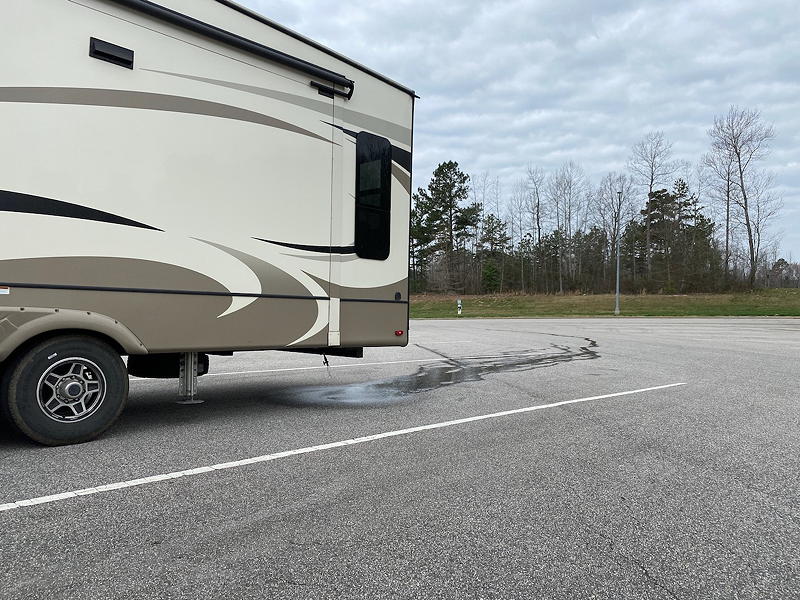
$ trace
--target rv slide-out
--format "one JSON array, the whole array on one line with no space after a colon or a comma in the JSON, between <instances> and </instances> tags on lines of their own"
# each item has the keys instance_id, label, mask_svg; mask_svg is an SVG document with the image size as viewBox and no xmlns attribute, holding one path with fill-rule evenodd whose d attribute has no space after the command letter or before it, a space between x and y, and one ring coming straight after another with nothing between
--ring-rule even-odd
<instances>
[{"instance_id":1,"label":"rv slide-out","mask_svg":"<svg viewBox=\"0 0 800 600\"><path fill-rule=\"evenodd\" d=\"M6 0L0 34L0 239L0 407L16 427L40 443L55 444L88 440L106 429L121 411L127 392L127 370L120 356L129 354L131 370L143 376L181 376L181 389L191 397L196 375L208 366L205 354L242 350L291 349L357 356L365 346L404 346L408 340L408 251L414 92L320 45L227 0Z\"/></svg>"}]
</instances>

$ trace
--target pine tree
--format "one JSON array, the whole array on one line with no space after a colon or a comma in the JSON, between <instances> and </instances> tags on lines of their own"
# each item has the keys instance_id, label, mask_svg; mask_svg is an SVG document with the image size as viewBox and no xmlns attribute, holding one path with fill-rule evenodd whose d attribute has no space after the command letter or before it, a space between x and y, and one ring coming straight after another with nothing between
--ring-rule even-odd
<instances>
[{"instance_id":1,"label":"pine tree","mask_svg":"<svg viewBox=\"0 0 800 600\"><path fill-rule=\"evenodd\" d=\"M427 187L418 189L414 197L414 212L412 216L412 242L417 248L425 266L433 256L441 257L444 264L444 279L441 286L447 290L460 290L463 286L463 260L459 265L455 259L459 249L463 250L465 240L470 237L472 229L477 228L480 211L480 205L476 203L464 206L469 197L469 176L460 170L457 162L448 161L438 165Z\"/></svg>"}]
</instances>

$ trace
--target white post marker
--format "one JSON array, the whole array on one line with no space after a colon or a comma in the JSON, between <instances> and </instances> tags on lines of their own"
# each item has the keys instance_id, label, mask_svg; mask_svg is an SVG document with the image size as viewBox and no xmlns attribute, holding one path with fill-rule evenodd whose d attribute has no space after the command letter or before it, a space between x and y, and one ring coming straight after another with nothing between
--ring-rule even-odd
<instances>
[{"instance_id":1,"label":"white post marker","mask_svg":"<svg viewBox=\"0 0 800 600\"><path fill-rule=\"evenodd\" d=\"M463 300L459 299L457 301L457 315L460 316L462 315L462 301Z\"/></svg>"}]
</instances>

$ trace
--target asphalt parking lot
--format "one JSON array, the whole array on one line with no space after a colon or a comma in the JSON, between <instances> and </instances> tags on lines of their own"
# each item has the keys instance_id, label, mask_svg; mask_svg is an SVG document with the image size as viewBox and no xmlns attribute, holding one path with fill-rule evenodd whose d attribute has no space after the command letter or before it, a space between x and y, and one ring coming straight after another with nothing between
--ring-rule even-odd
<instances>
[{"instance_id":1,"label":"asphalt parking lot","mask_svg":"<svg viewBox=\"0 0 800 600\"><path fill-rule=\"evenodd\" d=\"M272 352L212 358L212 374L200 379L201 406L176 405L176 381L132 380L130 401L118 424L95 443L44 449L0 427L0 539L0 598L647 598L800 598L800 319L497 319L411 322L411 345L404 349L368 349L363 360L332 358L327 369L319 357Z\"/></svg>"}]
</instances>

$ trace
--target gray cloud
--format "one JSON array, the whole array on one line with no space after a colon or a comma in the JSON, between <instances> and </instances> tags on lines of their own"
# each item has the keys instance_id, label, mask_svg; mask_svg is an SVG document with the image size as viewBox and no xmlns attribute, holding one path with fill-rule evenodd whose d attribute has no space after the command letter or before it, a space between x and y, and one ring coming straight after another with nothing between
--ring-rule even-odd
<instances>
[{"instance_id":1,"label":"gray cloud","mask_svg":"<svg viewBox=\"0 0 800 600\"><path fill-rule=\"evenodd\" d=\"M800 95L800 13L794 0L637 1L598 0L482 1L435 3L413 0L390 2L300 0L242 0L246 5L415 89L418 94L415 137L415 185L424 185L437 162L456 159L467 172L491 171L503 179L507 190L529 163L552 169L569 158L581 164L595 183L609 170L624 170L630 147L650 130L661 129L674 144L676 157L694 162L708 149L707 131L715 115L725 113L730 103L760 109L765 120L774 123L777 134L772 154L764 164L776 174L776 190L786 203L782 221L784 253L800 260L800 118L797 99Z\"/></svg>"}]
</instances>

